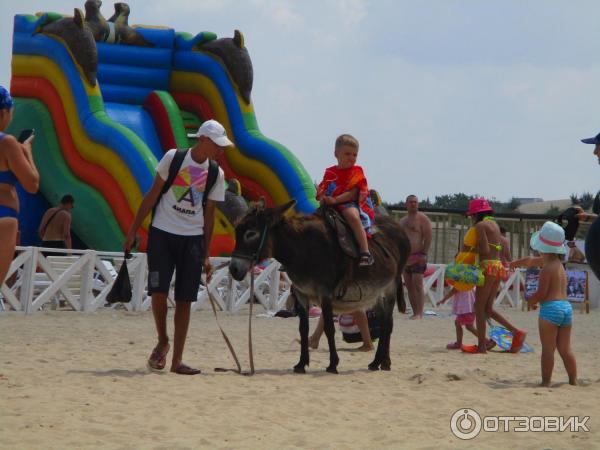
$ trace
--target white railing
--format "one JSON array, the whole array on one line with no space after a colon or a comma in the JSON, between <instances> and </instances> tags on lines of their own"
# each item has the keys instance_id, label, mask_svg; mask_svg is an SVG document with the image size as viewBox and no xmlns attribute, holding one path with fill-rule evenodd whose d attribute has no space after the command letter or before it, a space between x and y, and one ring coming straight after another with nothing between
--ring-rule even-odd
<instances>
[{"instance_id":1,"label":"white railing","mask_svg":"<svg viewBox=\"0 0 600 450\"><path fill-rule=\"evenodd\" d=\"M53 307L63 307L77 311L93 311L106 305L106 297L112 286L118 270L123 262L123 253L76 250L50 249L34 247L17 247L17 256L11 264L4 284L0 285L0 310L10 309L31 313L42 309L49 304ZM235 311L240 309L249 301L250 295L249 275L241 282L234 281L229 274L229 258L210 258L214 269L208 288L202 285L192 309L199 309L206 305L209 291L221 310ZM289 295L291 282L285 273L278 270L281 266L275 259L255 268L255 298L267 311L273 314L283 307ZM146 286L147 274L147 259L145 253L134 253L127 263L132 285L132 301L122 305L129 310L142 311L151 309L151 299L147 294ZM42 252L51 251L59 256L44 256Z\"/></svg>"},{"instance_id":2,"label":"white railing","mask_svg":"<svg viewBox=\"0 0 600 450\"><path fill-rule=\"evenodd\" d=\"M104 306L116 307L106 304L106 298L123 260L123 253L77 250L46 249L35 247L17 247L17 255L10 267L6 282L0 286L0 310L10 309L31 313L47 307L61 307L79 311L94 311ZM229 258L211 258L213 272L210 282L201 286L193 310L207 307L210 293L220 309L226 311L236 311L244 307L250 299L250 288L249 275L241 282L234 281L229 272ZM286 273L279 270L281 266L276 260L270 260L255 268L255 298L268 313L272 314L283 308L290 294L291 282ZM127 263L132 285L133 294L131 302L122 305L129 310L144 311L151 309L151 299L147 294L146 286L147 274L147 259L145 253L134 253ZM523 271L512 272L508 282L502 283L495 304L507 303L512 307L519 308L522 304ZM445 264L432 264L434 271L424 279L424 292L433 308L437 308L437 302L443 297L445 290ZM61 256L43 256L43 251L51 251ZM174 298L171 291L169 298Z\"/></svg>"}]
</instances>

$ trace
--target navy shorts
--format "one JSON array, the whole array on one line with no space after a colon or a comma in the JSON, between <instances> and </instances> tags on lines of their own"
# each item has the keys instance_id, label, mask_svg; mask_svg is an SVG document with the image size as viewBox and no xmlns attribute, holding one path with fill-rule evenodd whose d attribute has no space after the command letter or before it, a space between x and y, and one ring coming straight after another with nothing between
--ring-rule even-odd
<instances>
[{"instance_id":1,"label":"navy shorts","mask_svg":"<svg viewBox=\"0 0 600 450\"><path fill-rule=\"evenodd\" d=\"M196 301L200 284L205 252L205 243L203 235L185 236L173 234L151 226L149 233L147 254L149 271L148 276L148 293L168 293L174 270L176 271L175 290L175 301L192 302Z\"/></svg>"}]
</instances>

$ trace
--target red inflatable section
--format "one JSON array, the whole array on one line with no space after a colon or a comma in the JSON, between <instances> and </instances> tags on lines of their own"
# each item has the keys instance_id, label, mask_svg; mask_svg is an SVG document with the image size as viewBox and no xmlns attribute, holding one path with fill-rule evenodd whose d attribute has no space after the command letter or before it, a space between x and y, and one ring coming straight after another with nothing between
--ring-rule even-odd
<instances>
[{"instance_id":1,"label":"red inflatable section","mask_svg":"<svg viewBox=\"0 0 600 450\"><path fill-rule=\"evenodd\" d=\"M144 102L143 107L151 116L155 126L162 148L165 152L170 149L177 148L177 144L172 129L168 114L166 108L157 93L153 92L148 95Z\"/></svg>"}]
</instances>

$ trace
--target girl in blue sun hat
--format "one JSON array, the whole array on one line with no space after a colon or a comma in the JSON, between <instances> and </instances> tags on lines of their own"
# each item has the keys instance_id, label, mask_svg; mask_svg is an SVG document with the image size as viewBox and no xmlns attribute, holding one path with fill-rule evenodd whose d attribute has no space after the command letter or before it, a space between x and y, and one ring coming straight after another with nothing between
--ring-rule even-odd
<instances>
[{"instance_id":1,"label":"girl in blue sun hat","mask_svg":"<svg viewBox=\"0 0 600 450\"><path fill-rule=\"evenodd\" d=\"M539 331L542 348L541 362L542 386L550 386L551 379L554 363L554 353L557 348L563 362L571 385L577 385L577 376L576 361L571 349L570 340L572 325L572 307L567 298L567 277L560 258L566 251L564 244L565 236L563 228L552 222L545 222L540 231L533 234L530 243L531 248L539 253L540 257L526 257L510 263L511 268L522 267L542 267L539 276L538 290L528 298L528 304L533 309L537 309L537 304L540 303L539 322Z\"/></svg>"}]
</instances>

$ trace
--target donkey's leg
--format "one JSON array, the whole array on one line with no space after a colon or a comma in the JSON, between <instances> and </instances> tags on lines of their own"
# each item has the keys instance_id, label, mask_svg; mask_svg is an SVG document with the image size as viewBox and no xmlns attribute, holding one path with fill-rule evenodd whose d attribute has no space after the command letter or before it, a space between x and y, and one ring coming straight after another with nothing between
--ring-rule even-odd
<instances>
[{"instance_id":1,"label":"donkey's leg","mask_svg":"<svg viewBox=\"0 0 600 450\"><path fill-rule=\"evenodd\" d=\"M338 373L337 366L339 362L339 358L337 354L334 336L335 332L332 309L331 301L332 300L328 299L322 302L322 313L324 321L324 331L327 338L329 348L330 356L330 364L325 371L332 373Z\"/></svg>"},{"instance_id":2,"label":"donkey's leg","mask_svg":"<svg viewBox=\"0 0 600 450\"><path fill-rule=\"evenodd\" d=\"M393 313L395 301L395 292L393 296L387 297L385 301L384 310L384 320L386 324L385 328L383 331L385 337L383 350L382 352L381 369L387 371L391 370L390 345L391 340L391 336L393 329Z\"/></svg>"},{"instance_id":3,"label":"donkey's leg","mask_svg":"<svg viewBox=\"0 0 600 450\"><path fill-rule=\"evenodd\" d=\"M305 373L305 366L309 365L309 357L308 338L309 330L308 307L306 302L299 302L297 295L295 295L295 309L299 318L299 327L301 350L300 360L294 367L294 373Z\"/></svg>"},{"instance_id":4,"label":"donkey's leg","mask_svg":"<svg viewBox=\"0 0 600 450\"><path fill-rule=\"evenodd\" d=\"M390 353L390 343L391 333L393 326L393 310L396 298L395 299L395 293L392 295L388 295L378 301L374 308L375 313L380 327L380 336L374 360L368 365L369 370L390 370L391 366Z\"/></svg>"},{"instance_id":5,"label":"donkey's leg","mask_svg":"<svg viewBox=\"0 0 600 450\"><path fill-rule=\"evenodd\" d=\"M368 369L374 371L378 370L381 363L384 347L384 342L386 334L385 327L384 314L384 310L379 301L373 309L375 313L376 317L380 330L380 334L375 355L373 361L368 365Z\"/></svg>"}]
</instances>

